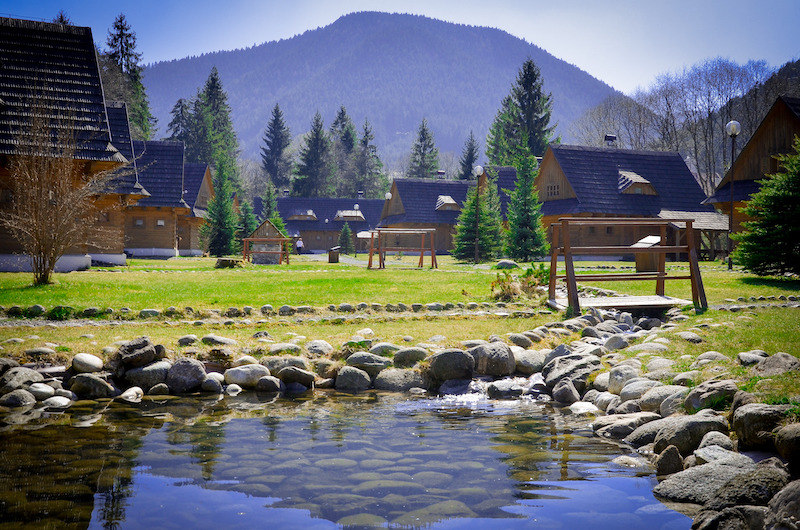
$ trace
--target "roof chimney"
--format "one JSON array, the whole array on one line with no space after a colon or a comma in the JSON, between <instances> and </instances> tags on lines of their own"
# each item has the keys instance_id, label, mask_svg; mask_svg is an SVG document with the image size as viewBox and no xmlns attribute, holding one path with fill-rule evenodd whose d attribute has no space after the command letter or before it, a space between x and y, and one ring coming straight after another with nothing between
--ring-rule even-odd
<instances>
[{"instance_id":1,"label":"roof chimney","mask_svg":"<svg viewBox=\"0 0 800 530\"><path fill-rule=\"evenodd\" d=\"M359 189L357 193L358 199L363 199L364 197L364 191Z\"/></svg>"},{"instance_id":2,"label":"roof chimney","mask_svg":"<svg viewBox=\"0 0 800 530\"><path fill-rule=\"evenodd\" d=\"M610 147L614 147L616 143L617 139L617 135L613 134L606 134L604 140L605 141L607 146Z\"/></svg>"},{"instance_id":3,"label":"roof chimney","mask_svg":"<svg viewBox=\"0 0 800 530\"><path fill-rule=\"evenodd\" d=\"M441 180L445 178L445 171L443 170L438 170L437 173L437 179Z\"/></svg>"},{"instance_id":4,"label":"roof chimney","mask_svg":"<svg viewBox=\"0 0 800 530\"><path fill-rule=\"evenodd\" d=\"M290 191L289 189L284 189L283 192L283 196L285 197L289 197Z\"/></svg>"}]
</instances>

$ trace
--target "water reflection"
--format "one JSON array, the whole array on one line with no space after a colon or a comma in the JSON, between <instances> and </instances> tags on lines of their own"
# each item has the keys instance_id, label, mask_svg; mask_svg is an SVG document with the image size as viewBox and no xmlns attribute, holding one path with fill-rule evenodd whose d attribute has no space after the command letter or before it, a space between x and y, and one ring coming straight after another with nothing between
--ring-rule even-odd
<instances>
[{"instance_id":1,"label":"water reflection","mask_svg":"<svg viewBox=\"0 0 800 530\"><path fill-rule=\"evenodd\" d=\"M689 528L691 520L661 507L652 497L653 475L613 465L612 461L623 449L593 437L586 419L535 401L495 402L475 396L445 399L412 399L391 394L372 393L353 396L319 391L291 399L251 394L222 399L171 398L160 401L146 400L137 405L79 403L66 414L41 416L26 423L8 421L0 434L0 529L30 525L38 528L233 527L274 526L291 527L375 526L514 527L541 526L559 528L590 521L593 528Z\"/></svg>"}]
</instances>

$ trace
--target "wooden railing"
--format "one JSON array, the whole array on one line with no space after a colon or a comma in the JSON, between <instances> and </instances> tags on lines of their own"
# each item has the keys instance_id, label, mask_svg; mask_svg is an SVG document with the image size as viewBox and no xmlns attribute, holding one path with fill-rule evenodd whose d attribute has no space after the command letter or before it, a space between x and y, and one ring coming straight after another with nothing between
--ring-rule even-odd
<instances>
[{"instance_id":1,"label":"wooden railing","mask_svg":"<svg viewBox=\"0 0 800 530\"><path fill-rule=\"evenodd\" d=\"M370 246L368 268L373 268L373 256L376 252L378 256L378 268L381 269L385 268L385 255L387 251L415 253L419 253L419 258L418 267L423 267L425 253L430 251L431 259L431 268L438 268L434 243L435 229L412 229L390 228L379 228L374 230L370 231ZM419 235L421 238L419 247L411 247L389 246L387 241L388 237L409 236ZM426 236L429 236L430 246L426 248Z\"/></svg>"},{"instance_id":2,"label":"wooden railing","mask_svg":"<svg viewBox=\"0 0 800 530\"><path fill-rule=\"evenodd\" d=\"M243 261L252 261L252 254L264 254L279 255L279 264L283 264L285 258L286 264L289 264L289 259L291 248L292 238L247 238L243 239ZM262 251L251 250L251 243L264 243L278 245L279 250L260 250Z\"/></svg>"},{"instance_id":3,"label":"wooden railing","mask_svg":"<svg viewBox=\"0 0 800 530\"><path fill-rule=\"evenodd\" d=\"M654 254L658 257L657 271L629 273L604 273L582 274L578 277L583 281L613 281L656 280L656 295L665 296L665 280L691 280L692 299L695 306L706 309L708 306L700 273L693 229L691 220L677 219L629 218L562 218L556 223L551 224L552 232L552 251L548 291L550 300L555 300L556 282L560 280L566 280L568 305L576 315L580 313L580 306L573 260L575 255L605 255ZM583 226L600 227L643 227L658 228L660 237L657 245L649 246L589 246L575 247L570 244L570 228ZM666 270L666 256L670 253L688 253L690 275L667 275ZM685 245L667 245L667 228L672 223L685 223ZM558 256L564 256L565 274L557 275Z\"/></svg>"}]
</instances>

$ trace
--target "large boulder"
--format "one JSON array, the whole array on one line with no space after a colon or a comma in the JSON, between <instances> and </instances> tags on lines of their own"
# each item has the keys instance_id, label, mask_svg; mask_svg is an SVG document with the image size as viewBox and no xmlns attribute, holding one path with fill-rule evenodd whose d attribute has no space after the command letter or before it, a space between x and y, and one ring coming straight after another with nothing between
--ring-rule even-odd
<instances>
[{"instance_id":1,"label":"large boulder","mask_svg":"<svg viewBox=\"0 0 800 530\"><path fill-rule=\"evenodd\" d=\"M88 353L78 353L73 357L71 365L74 372L77 373L93 373L102 371L104 364L102 359L95 355Z\"/></svg>"},{"instance_id":2,"label":"large boulder","mask_svg":"<svg viewBox=\"0 0 800 530\"><path fill-rule=\"evenodd\" d=\"M326 341L322 340L313 340L305 344L306 350L311 354L317 356L327 355L333 352L334 349L332 345Z\"/></svg>"},{"instance_id":3,"label":"large boulder","mask_svg":"<svg viewBox=\"0 0 800 530\"><path fill-rule=\"evenodd\" d=\"M636 413L612 415L597 418L593 423L592 427L598 436L614 439L622 439L629 435L642 425L649 422L661 419L659 415L651 412L640 412Z\"/></svg>"},{"instance_id":4,"label":"large boulder","mask_svg":"<svg viewBox=\"0 0 800 530\"><path fill-rule=\"evenodd\" d=\"M18 388L0 396L0 406L11 408L30 407L36 403L36 398L30 391L20 388Z\"/></svg>"},{"instance_id":5,"label":"large boulder","mask_svg":"<svg viewBox=\"0 0 800 530\"><path fill-rule=\"evenodd\" d=\"M661 382L647 379L641 379L643 380L630 381L623 387L619 394L621 401L625 402L633 400L638 400L646 393L655 387L663 386Z\"/></svg>"},{"instance_id":6,"label":"large boulder","mask_svg":"<svg viewBox=\"0 0 800 530\"><path fill-rule=\"evenodd\" d=\"M475 363L474 357L465 351L458 349L449 349L432 355L429 359L429 374L431 378L437 381L444 381L452 379L471 379L474 371Z\"/></svg>"},{"instance_id":7,"label":"large boulder","mask_svg":"<svg viewBox=\"0 0 800 530\"><path fill-rule=\"evenodd\" d=\"M676 394L684 395L688 392L688 388L677 385L661 385L649 389L639 398L640 406L643 411L660 412L661 404L668 398Z\"/></svg>"},{"instance_id":8,"label":"large boulder","mask_svg":"<svg viewBox=\"0 0 800 530\"><path fill-rule=\"evenodd\" d=\"M788 529L797 528L800 520L800 480L795 480L787 485L771 499L768 505L768 512L765 521L765 528L770 529Z\"/></svg>"},{"instance_id":9,"label":"large boulder","mask_svg":"<svg viewBox=\"0 0 800 530\"><path fill-rule=\"evenodd\" d=\"M543 367L542 371L542 375L545 379L546 386L551 389L562 379L567 378L572 382L579 394L584 392L589 375L603 367L600 360L597 356L574 353L565 356L554 358Z\"/></svg>"},{"instance_id":10,"label":"large boulder","mask_svg":"<svg viewBox=\"0 0 800 530\"><path fill-rule=\"evenodd\" d=\"M629 380L639 376L640 370L630 365L617 365L612 368L609 373L608 391L614 394L619 395L622 389Z\"/></svg>"},{"instance_id":11,"label":"large boulder","mask_svg":"<svg viewBox=\"0 0 800 530\"><path fill-rule=\"evenodd\" d=\"M786 412L790 409L792 405L770 405L758 403L750 403L737 408L733 415L733 428L738 438L740 450L755 449L773 450L774 446L774 432L785 419Z\"/></svg>"},{"instance_id":12,"label":"large boulder","mask_svg":"<svg viewBox=\"0 0 800 530\"><path fill-rule=\"evenodd\" d=\"M717 490L706 506L706 508L719 511L729 507L744 505L766 506L776 494L789 484L790 480L789 474L783 467L779 460L772 458L758 463L753 470L737 475Z\"/></svg>"},{"instance_id":13,"label":"large boulder","mask_svg":"<svg viewBox=\"0 0 800 530\"><path fill-rule=\"evenodd\" d=\"M44 378L41 373L29 368L19 366L8 369L0 378L0 396L37 382L42 382Z\"/></svg>"},{"instance_id":14,"label":"large boulder","mask_svg":"<svg viewBox=\"0 0 800 530\"><path fill-rule=\"evenodd\" d=\"M374 387L379 390L402 392L410 390L412 388L423 388L426 386L423 376L416 370L393 368L389 368L380 372L374 380Z\"/></svg>"},{"instance_id":15,"label":"large boulder","mask_svg":"<svg viewBox=\"0 0 800 530\"><path fill-rule=\"evenodd\" d=\"M787 461L791 473L795 476L800 476L800 423L794 423L785 426L779 429L776 434L774 444L779 455Z\"/></svg>"},{"instance_id":16,"label":"large boulder","mask_svg":"<svg viewBox=\"0 0 800 530\"><path fill-rule=\"evenodd\" d=\"M130 341L120 346L118 352L119 361L127 368L144 366L162 358L166 355L163 347L156 347L147 336Z\"/></svg>"},{"instance_id":17,"label":"large boulder","mask_svg":"<svg viewBox=\"0 0 800 530\"><path fill-rule=\"evenodd\" d=\"M287 366L295 366L304 370L308 370L309 368L306 359L302 357L289 355L283 356L269 356L263 357L260 361L260 363L268 368L270 372L276 374L283 368Z\"/></svg>"},{"instance_id":18,"label":"large boulder","mask_svg":"<svg viewBox=\"0 0 800 530\"><path fill-rule=\"evenodd\" d=\"M724 433L728 433L728 423L725 418L716 414L712 411L704 411L704 412L689 416L672 416L665 419L665 424L656 435L654 442L654 453L660 453L670 445L676 445L682 456L686 457L692 454L699 445L706 433L716 430Z\"/></svg>"},{"instance_id":19,"label":"large boulder","mask_svg":"<svg viewBox=\"0 0 800 530\"><path fill-rule=\"evenodd\" d=\"M508 345L502 342L491 342L491 343L479 345L468 350L468 353L474 358L475 364L475 373L485 375L500 377L513 374L516 368L516 362L513 354Z\"/></svg>"},{"instance_id":20,"label":"large boulder","mask_svg":"<svg viewBox=\"0 0 800 530\"><path fill-rule=\"evenodd\" d=\"M684 406L688 413L692 413L698 410L709 408L718 409L725 408L732 400L738 389L736 381L730 380L713 380L702 383L689 392L684 401Z\"/></svg>"},{"instance_id":21,"label":"large boulder","mask_svg":"<svg viewBox=\"0 0 800 530\"><path fill-rule=\"evenodd\" d=\"M545 353L537 350L522 350L524 351L514 353L516 371L526 375L531 375L535 373L541 372L544 365Z\"/></svg>"},{"instance_id":22,"label":"large boulder","mask_svg":"<svg viewBox=\"0 0 800 530\"><path fill-rule=\"evenodd\" d=\"M199 388L206 378L206 373L204 365L198 360L190 358L181 358L175 362L168 372L166 383L173 394L179 394L186 393Z\"/></svg>"},{"instance_id":23,"label":"large boulder","mask_svg":"<svg viewBox=\"0 0 800 530\"><path fill-rule=\"evenodd\" d=\"M80 397L91 399L106 398L114 397L120 393L116 387L100 375L92 373L86 373L82 374L78 374L72 378L70 390Z\"/></svg>"},{"instance_id":24,"label":"large boulder","mask_svg":"<svg viewBox=\"0 0 800 530\"><path fill-rule=\"evenodd\" d=\"M348 366L352 366L360 369L368 373L373 378L378 375L379 372L389 367L392 363L390 359L381 356L377 354L361 351L352 354L347 358L346 362Z\"/></svg>"},{"instance_id":25,"label":"large boulder","mask_svg":"<svg viewBox=\"0 0 800 530\"><path fill-rule=\"evenodd\" d=\"M413 366L418 362L423 360L428 356L428 352L426 349L419 347L408 347L406 348L402 348L395 352L393 359L395 366L402 367Z\"/></svg>"},{"instance_id":26,"label":"large boulder","mask_svg":"<svg viewBox=\"0 0 800 530\"><path fill-rule=\"evenodd\" d=\"M339 371L336 378L335 385L336 390L352 392L365 390L369 388L371 384L371 379L368 373L358 368L351 366L344 366Z\"/></svg>"},{"instance_id":27,"label":"large boulder","mask_svg":"<svg viewBox=\"0 0 800 530\"><path fill-rule=\"evenodd\" d=\"M314 373L308 370L304 370L296 366L286 366L277 373L277 377L287 385L294 383L298 383L310 389L314 384L316 377Z\"/></svg>"},{"instance_id":28,"label":"large boulder","mask_svg":"<svg viewBox=\"0 0 800 530\"><path fill-rule=\"evenodd\" d=\"M127 370L124 377L125 381L131 386L137 386L143 389L148 390L157 384L166 382L168 372L172 365L170 361L166 360L162 360L152 364Z\"/></svg>"},{"instance_id":29,"label":"large boulder","mask_svg":"<svg viewBox=\"0 0 800 530\"><path fill-rule=\"evenodd\" d=\"M800 359L786 353L779 352L758 362L754 369L757 375L764 377L770 377L780 375L790 371L800 371Z\"/></svg>"},{"instance_id":30,"label":"large boulder","mask_svg":"<svg viewBox=\"0 0 800 530\"><path fill-rule=\"evenodd\" d=\"M245 389L255 389L260 378L271 375L270 371L267 367L260 364L247 364L236 367L227 369L224 373L225 384L236 384Z\"/></svg>"},{"instance_id":31,"label":"large boulder","mask_svg":"<svg viewBox=\"0 0 800 530\"><path fill-rule=\"evenodd\" d=\"M734 477L751 471L755 468L755 464L744 467L723 463L710 463L705 465L695 466L673 474L657 485L653 490L654 495L663 501L704 505L710 501L718 490Z\"/></svg>"}]
</instances>

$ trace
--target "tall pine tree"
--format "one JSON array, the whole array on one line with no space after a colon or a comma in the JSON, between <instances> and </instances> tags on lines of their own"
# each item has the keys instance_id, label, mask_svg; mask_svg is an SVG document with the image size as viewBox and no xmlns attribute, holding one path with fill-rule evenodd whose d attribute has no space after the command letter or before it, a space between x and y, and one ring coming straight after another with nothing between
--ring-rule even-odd
<instances>
[{"instance_id":1,"label":"tall pine tree","mask_svg":"<svg viewBox=\"0 0 800 530\"><path fill-rule=\"evenodd\" d=\"M436 148L432 131L428 127L427 121L424 117L419 127L416 140L412 148L411 157L408 170L406 176L409 178L436 178L439 169L438 154L438 149Z\"/></svg>"},{"instance_id":2,"label":"tall pine tree","mask_svg":"<svg viewBox=\"0 0 800 530\"><path fill-rule=\"evenodd\" d=\"M292 182L293 195L303 197L331 197L334 190L333 186L335 175L335 165L332 159L331 141L325 130L321 115L318 111L313 118L310 132L306 136L299 156L299 160L295 168L295 175Z\"/></svg>"},{"instance_id":3,"label":"tall pine tree","mask_svg":"<svg viewBox=\"0 0 800 530\"><path fill-rule=\"evenodd\" d=\"M388 178L383 170L383 164L377 152L377 148L374 142L374 135L369 122L365 119L361 136L356 147L354 159L356 186L356 191L363 191L365 198L382 198L389 187Z\"/></svg>"},{"instance_id":4,"label":"tall pine tree","mask_svg":"<svg viewBox=\"0 0 800 530\"><path fill-rule=\"evenodd\" d=\"M357 188L354 161L354 154L357 141L357 135L355 127L343 104L339 110L330 130L333 156L337 168L336 175L336 197L356 197Z\"/></svg>"},{"instance_id":5,"label":"tall pine tree","mask_svg":"<svg viewBox=\"0 0 800 530\"><path fill-rule=\"evenodd\" d=\"M291 132L284 120L284 116L277 102L274 107L263 138L263 144L261 148L262 167L269 180L278 190L289 189L291 179L293 162L289 150L291 143Z\"/></svg>"},{"instance_id":6,"label":"tall pine tree","mask_svg":"<svg viewBox=\"0 0 800 530\"><path fill-rule=\"evenodd\" d=\"M542 223L541 204L538 200L538 193L533 183L538 173L535 157L529 156L517 160L517 177L515 189L511 191L507 214L508 218L508 228L506 246L509 256L519 261L532 261L547 254L549 250L544 227Z\"/></svg>"},{"instance_id":7,"label":"tall pine tree","mask_svg":"<svg viewBox=\"0 0 800 530\"><path fill-rule=\"evenodd\" d=\"M236 233L236 241L239 249L243 248L243 239L249 237L257 227L258 224L251 205L246 199L240 202L240 209L237 222Z\"/></svg>"},{"instance_id":8,"label":"tall pine tree","mask_svg":"<svg viewBox=\"0 0 800 530\"><path fill-rule=\"evenodd\" d=\"M453 256L460 260L467 261L473 261L475 257L476 227L476 215L478 215L478 261L481 262L497 258L502 250L503 234L502 220L499 197L496 184L492 179L486 179L486 184L473 186L469 191L461 212L458 218L454 240Z\"/></svg>"},{"instance_id":9,"label":"tall pine tree","mask_svg":"<svg viewBox=\"0 0 800 530\"><path fill-rule=\"evenodd\" d=\"M184 98L180 98L173 107L170 113L172 118L168 126L169 139L175 141L183 141L186 145L189 142L192 124L192 118L191 107L188 101Z\"/></svg>"},{"instance_id":10,"label":"tall pine tree","mask_svg":"<svg viewBox=\"0 0 800 530\"><path fill-rule=\"evenodd\" d=\"M218 257L232 254L236 251L235 246L235 236L237 221L233 205L233 191L229 178L232 168L230 162L221 156L216 162L216 174L214 180L215 196L209 201L206 222L201 229L201 233L207 244L210 254Z\"/></svg>"},{"instance_id":11,"label":"tall pine tree","mask_svg":"<svg viewBox=\"0 0 800 530\"><path fill-rule=\"evenodd\" d=\"M464 147L459 163L459 169L458 178L461 180L468 180L473 178L473 169L478 161L480 148L476 139L472 131L470 131L470 135Z\"/></svg>"}]
</instances>

